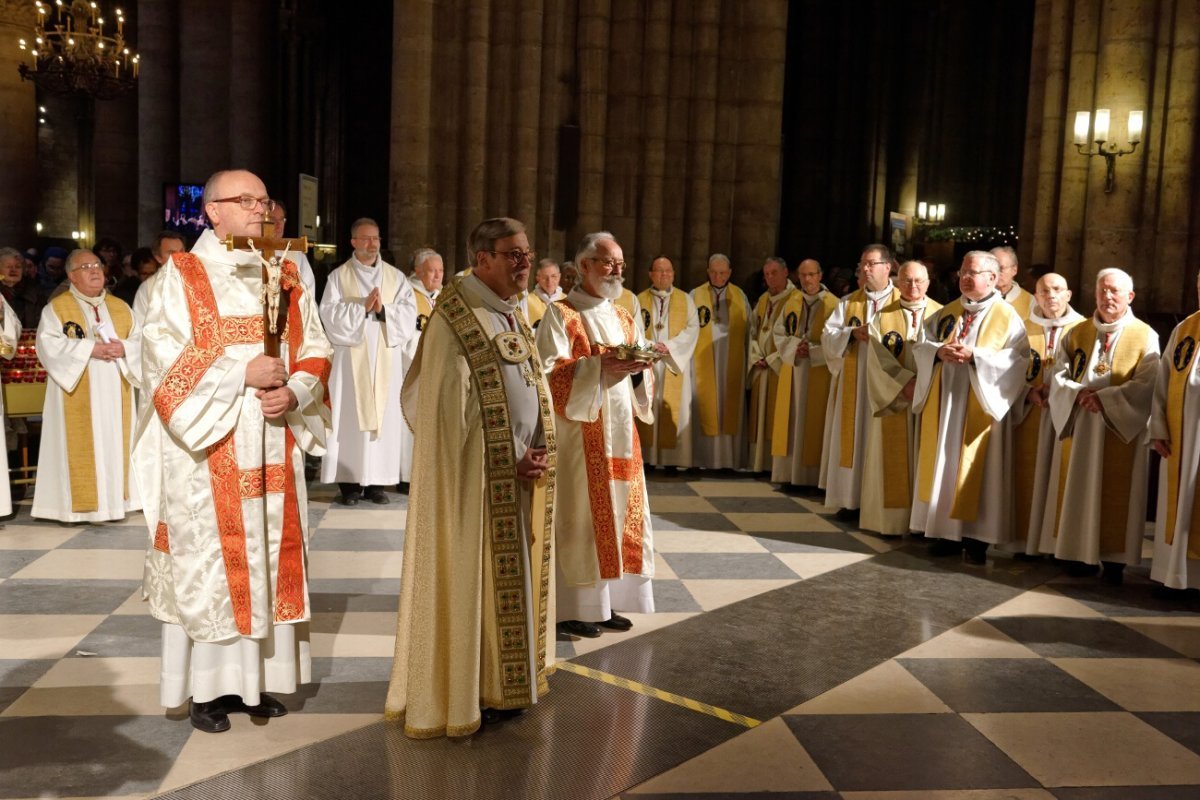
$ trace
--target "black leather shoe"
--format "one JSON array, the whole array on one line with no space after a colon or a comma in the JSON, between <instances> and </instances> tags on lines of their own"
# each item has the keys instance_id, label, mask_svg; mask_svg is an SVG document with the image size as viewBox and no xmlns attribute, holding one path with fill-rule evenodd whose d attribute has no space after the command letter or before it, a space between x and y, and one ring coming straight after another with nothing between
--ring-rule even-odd
<instances>
[{"instance_id":1,"label":"black leather shoe","mask_svg":"<svg viewBox=\"0 0 1200 800\"><path fill-rule=\"evenodd\" d=\"M589 638L598 638L601 634L600 627L592 623L578 620L566 620L558 623L558 629L565 633L577 636Z\"/></svg>"},{"instance_id":2,"label":"black leather shoe","mask_svg":"<svg viewBox=\"0 0 1200 800\"><path fill-rule=\"evenodd\" d=\"M631 629L633 625L632 621L624 617L613 612L608 620L600 621L595 624L601 627L617 631L627 631Z\"/></svg>"},{"instance_id":3,"label":"black leather shoe","mask_svg":"<svg viewBox=\"0 0 1200 800\"><path fill-rule=\"evenodd\" d=\"M931 556L938 557L960 554L963 548L962 542L945 539L936 539L928 545L928 551Z\"/></svg>"},{"instance_id":4,"label":"black leather shoe","mask_svg":"<svg viewBox=\"0 0 1200 800\"><path fill-rule=\"evenodd\" d=\"M842 508L837 511L834 516L838 521L849 522L853 522L858 520L860 516L860 512L859 509L854 509Z\"/></svg>"},{"instance_id":5,"label":"black leather shoe","mask_svg":"<svg viewBox=\"0 0 1200 800\"><path fill-rule=\"evenodd\" d=\"M1106 583L1111 585L1118 586L1123 583L1124 564L1104 562L1101 576L1101 580Z\"/></svg>"},{"instance_id":6,"label":"black leather shoe","mask_svg":"<svg viewBox=\"0 0 1200 800\"><path fill-rule=\"evenodd\" d=\"M252 706L247 705L238 698L239 710L251 716L266 718L280 717L287 714L288 710L280 701L265 693L260 693L260 700L259 704Z\"/></svg>"},{"instance_id":7,"label":"black leather shoe","mask_svg":"<svg viewBox=\"0 0 1200 800\"><path fill-rule=\"evenodd\" d=\"M362 494L362 488L358 484L350 483L339 483L341 494L339 501L342 505L351 506L357 505Z\"/></svg>"},{"instance_id":8,"label":"black leather shoe","mask_svg":"<svg viewBox=\"0 0 1200 800\"><path fill-rule=\"evenodd\" d=\"M189 701L189 719L193 727L203 732L210 733L219 733L229 730L231 726L228 716L220 700L200 703Z\"/></svg>"},{"instance_id":9,"label":"black leather shoe","mask_svg":"<svg viewBox=\"0 0 1200 800\"><path fill-rule=\"evenodd\" d=\"M1100 570L1100 566L1096 564L1090 564L1078 561L1066 561L1064 564L1064 569L1067 575L1071 577L1094 577Z\"/></svg>"},{"instance_id":10,"label":"black leather shoe","mask_svg":"<svg viewBox=\"0 0 1200 800\"><path fill-rule=\"evenodd\" d=\"M373 503L381 505L389 504L391 502L381 487L377 486L371 486L366 488L363 494L364 499L371 501Z\"/></svg>"},{"instance_id":11,"label":"black leather shoe","mask_svg":"<svg viewBox=\"0 0 1200 800\"><path fill-rule=\"evenodd\" d=\"M970 564L977 565L985 565L987 562L987 552L989 543L967 538L963 542L963 548L966 561Z\"/></svg>"},{"instance_id":12,"label":"black leather shoe","mask_svg":"<svg viewBox=\"0 0 1200 800\"><path fill-rule=\"evenodd\" d=\"M481 721L483 725L492 725L517 716L524 712L525 708L505 709L489 708L481 708Z\"/></svg>"}]
</instances>

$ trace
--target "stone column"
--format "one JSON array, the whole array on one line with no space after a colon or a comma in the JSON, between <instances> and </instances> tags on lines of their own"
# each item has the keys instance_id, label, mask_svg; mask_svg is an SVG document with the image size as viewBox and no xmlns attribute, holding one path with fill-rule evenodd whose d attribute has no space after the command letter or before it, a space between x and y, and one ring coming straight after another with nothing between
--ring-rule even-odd
<instances>
[{"instance_id":1,"label":"stone column","mask_svg":"<svg viewBox=\"0 0 1200 800\"><path fill-rule=\"evenodd\" d=\"M230 136L233 115L230 111L232 73L231 21L233 8L233 0L179 0L179 20L180 24L178 102L180 137L175 147L179 150L180 180L202 182L215 171L233 166ZM259 76L239 76L238 80L256 80Z\"/></svg>"},{"instance_id":2,"label":"stone column","mask_svg":"<svg viewBox=\"0 0 1200 800\"><path fill-rule=\"evenodd\" d=\"M720 4L717 0L700 0L694 6L693 31L693 70L691 112L688 126L690 136L689 175L686 184L687 205L683 230L683 250L677 270L679 274L678 285L689 290L707 280L707 257L718 250L711 246L713 232L709 224L712 216L712 192L717 112L717 96L719 80Z\"/></svg>"},{"instance_id":3,"label":"stone column","mask_svg":"<svg viewBox=\"0 0 1200 800\"><path fill-rule=\"evenodd\" d=\"M137 89L138 203L138 240L147 243L163 227L164 183L180 181L179 47L179 8L177 4L139 0L136 19L138 50L142 63ZM193 176L189 180L205 180L206 176Z\"/></svg>"},{"instance_id":4,"label":"stone column","mask_svg":"<svg viewBox=\"0 0 1200 800\"><path fill-rule=\"evenodd\" d=\"M34 217L38 192L35 176L37 145L36 139L38 120L34 85L20 78L17 67L22 61L33 66L29 51L21 52L15 44L21 37L32 43L34 16L32 3L22 0L0 0L0 107L5 111L0 117L0 174L4 175L5 192L0 192L0 246L27 247L35 238Z\"/></svg>"},{"instance_id":5,"label":"stone column","mask_svg":"<svg viewBox=\"0 0 1200 800\"><path fill-rule=\"evenodd\" d=\"M600 230L603 222L606 163L607 106L609 90L608 69L609 37L611 10L609 0L581 0L579 4L576 49L579 89L579 119L581 131L579 190L579 213L577 228L579 233ZM613 231L627 246L626 258L631 257L633 243L623 231Z\"/></svg>"},{"instance_id":6,"label":"stone column","mask_svg":"<svg viewBox=\"0 0 1200 800\"><path fill-rule=\"evenodd\" d=\"M282 198L298 191L298 177L294 174L279 176L274 174L274 152L279 146L276 133L279 129L279 100L282 90L273 67L273 50L270 5L266 0L241 0L232 5L226 31L229 42L229 61L224 71L229 77L228 83L227 116L228 166L246 168L259 175L267 185L268 193ZM288 185L271 185L282 180ZM297 217L292 226L300 224Z\"/></svg>"},{"instance_id":7,"label":"stone column","mask_svg":"<svg viewBox=\"0 0 1200 800\"><path fill-rule=\"evenodd\" d=\"M465 54L463 79L464 95L462 100L461 135L459 157L459 215L458 230L462 239L479 222L492 214L485 207L485 184L489 176L487 169L487 131L489 100L489 74L491 51L491 0L470 3L466 9Z\"/></svg>"},{"instance_id":8,"label":"stone column","mask_svg":"<svg viewBox=\"0 0 1200 800\"><path fill-rule=\"evenodd\" d=\"M389 242L401 266L415 248L427 242L431 243L430 194L431 190L430 153L431 110L433 83L433 0L396 0L392 22L394 35L391 110L389 208ZM447 271L453 271L454 259L448 252L445 256Z\"/></svg>"}]
</instances>

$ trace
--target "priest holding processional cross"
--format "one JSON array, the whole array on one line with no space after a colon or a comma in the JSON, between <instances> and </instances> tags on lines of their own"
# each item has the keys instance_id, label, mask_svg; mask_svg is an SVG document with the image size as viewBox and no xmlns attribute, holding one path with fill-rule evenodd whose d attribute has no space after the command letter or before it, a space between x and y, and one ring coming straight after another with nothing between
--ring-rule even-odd
<instances>
[{"instance_id":1,"label":"priest holding processional cross","mask_svg":"<svg viewBox=\"0 0 1200 800\"><path fill-rule=\"evenodd\" d=\"M153 616L163 623L161 704L170 708L188 702L191 725L207 733L229 730L231 712L274 718L288 711L266 691L289 693L311 678L307 560L308 517L303 453L322 455L330 425L326 394L331 354L314 302L286 253L306 247L306 240L278 240L265 220L273 205L260 178L244 170L214 173L205 186L205 211L212 225L189 252L173 254L157 278L143 329L143 371L151 399L140 415L132 457L150 533L143 590Z\"/></svg>"}]
</instances>

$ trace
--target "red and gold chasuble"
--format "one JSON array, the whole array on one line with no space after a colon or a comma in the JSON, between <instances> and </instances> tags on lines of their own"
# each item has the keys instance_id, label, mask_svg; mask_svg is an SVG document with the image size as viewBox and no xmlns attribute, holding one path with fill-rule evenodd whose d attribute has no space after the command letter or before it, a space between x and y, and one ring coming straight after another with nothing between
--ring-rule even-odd
<instances>
[{"instance_id":1,"label":"red and gold chasuble","mask_svg":"<svg viewBox=\"0 0 1200 800\"><path fill-rule=\"evenodd\" d=\"M627 458L608 457L605 439L605 422L602 409L594 422L580 422L585 451L589 503L592 514L600 576L602 580L618 579L624 574L641 574L643 561L644 503L644 474L639 437L635 426L631 432L632 440L631 456ZM557 302L570 345L571 358L558 361L548 377L555 410L564 417L579 359L600 354L600 347L591 344L580 312L567 300ZM630 482L629 499L623 529L618 536L609 485L613 480ZM614 303L613 308L620 322L626 344L635 344L634 319L623 307Z\"/></svg>"},{"instance_id":2,"label":"red and gold chasuble","mask_svg":"<svg viewBox=\"0 0 1200 800\"><path fill-rule=\"evenodd\" d=\"M284 494L282 532L275 581L274 622L288 622L305 617L303 535L292 461L296 438L288 426L284 426L284 462L240 468L232 431L206 451L220 543L236 625L240 635L251 634L251 594L243 500L279 493ZM263 316L222 317L203 263L192 253L177 253L172 257L180 272L192 322L192 341L187 344L154 393L153 405L165 426L210 366L232 345L263 343ZM285 260L281 287L288 292L288 318L282 338L288 344L288 373L305 372L318 377L328 404L327 385L331 364L327 358L295 360L304 339L299 298L304 290L294 263ZM154 548L170 553L170 532L162 521L155 534Z\"/></svg>"}]
</instances>

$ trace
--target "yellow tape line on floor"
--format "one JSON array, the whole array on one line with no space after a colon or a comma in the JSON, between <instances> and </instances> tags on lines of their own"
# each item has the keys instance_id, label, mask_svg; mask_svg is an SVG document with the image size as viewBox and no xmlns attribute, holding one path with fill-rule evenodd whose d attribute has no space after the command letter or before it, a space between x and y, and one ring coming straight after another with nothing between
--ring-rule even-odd
<instances>
[{"instance_id":1,"label":"yellow tape line on floor","mask_svg":"<svg viewBox=\"0 0 1200 800\"><path fill-rule=\"evenodd\" d=\"M705 703L642 684L632 680L593 669L568 661L560 661L555 664L556 668L622 688L718 718L725 721L751 728L761 725L761 721Z\"/></svg>"}]
</instances>

